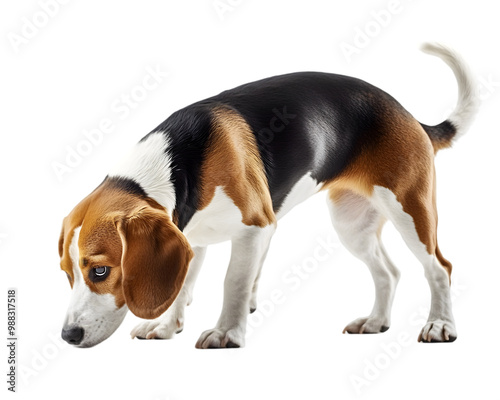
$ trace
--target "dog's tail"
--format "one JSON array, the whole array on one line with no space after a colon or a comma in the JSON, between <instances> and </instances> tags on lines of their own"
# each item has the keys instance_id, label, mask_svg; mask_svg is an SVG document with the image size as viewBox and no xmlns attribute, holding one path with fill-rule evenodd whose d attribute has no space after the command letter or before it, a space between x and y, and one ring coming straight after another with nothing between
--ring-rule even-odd
<instances>
[{"instance_id":1,"label":"dog's tail","mask_svg":"<svg viewBox=\"0 0 500 400\"><path fill-rule=\"evenodd\" d=\"M458 99L456 107L449 117L441 123L435 126L429 126L421 124L429 136L436 151L448 147L468 130L479 108L479 98L478 87L473 76L464 60L453 50L443 45L435 43L424 43L420 49L424 52L439 57L452 69L458 84Z\"/></svg>"}]
</instances>

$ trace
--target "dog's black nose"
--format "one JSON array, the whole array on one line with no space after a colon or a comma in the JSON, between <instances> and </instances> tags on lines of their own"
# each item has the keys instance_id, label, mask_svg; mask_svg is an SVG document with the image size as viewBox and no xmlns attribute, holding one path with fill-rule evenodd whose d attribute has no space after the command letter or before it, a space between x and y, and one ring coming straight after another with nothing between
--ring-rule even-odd
<instances>
[{"instance_id":1,"label":"dog's black nose","mask_svg":"<svg viewBox=\"0 0 500 400\"><path fill-rule=\"evenodd\" d=\"M75 325L71 325L71 326L62 329L62 333L61 335L64 340L70 344L75 345L76 345L80 344L84 336L84 332L83 328L80 327Z\"/></svg>"}]
</instances>

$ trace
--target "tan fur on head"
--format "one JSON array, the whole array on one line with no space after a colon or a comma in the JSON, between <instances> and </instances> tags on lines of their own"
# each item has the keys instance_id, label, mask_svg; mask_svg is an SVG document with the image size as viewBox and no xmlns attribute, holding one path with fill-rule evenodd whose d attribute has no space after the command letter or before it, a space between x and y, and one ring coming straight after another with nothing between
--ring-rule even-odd
<instances>
[{"instance_id":1,"label":"tan fur on head","mask_svg":"<svg viewBox=\"0 0 500 400\"><path fill-rule=\"evenodd\" d=\"M188 242L161 206L151 199L133 195L109 186L106 181L74 208L64 220L59 245L59 251L61 258L61 267L67 274L72 288L74 280L73 263L70 255L69 248L75 228L82 226L78 242L79 252L78 263L86 284L93 293L113 295L118 309L126 303L129 309L140 318L155 318L162 314L172 303L181 289L192 256L192 252ZM88 278L90 269L98 266L106 266L110 268L109 276L101 282L93 282Z\"/></svg>"}]
</instances>

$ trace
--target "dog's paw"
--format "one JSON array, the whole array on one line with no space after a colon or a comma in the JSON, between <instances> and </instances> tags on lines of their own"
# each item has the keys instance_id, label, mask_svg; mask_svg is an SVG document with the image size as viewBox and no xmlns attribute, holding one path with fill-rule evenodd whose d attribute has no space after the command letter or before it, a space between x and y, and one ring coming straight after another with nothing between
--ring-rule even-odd
<instances>
[{"instance_id":1,"label":"dog's paw","mask_svg":"<svg viewBox=\"0 0 500 400\"><path fill-rule=\"evenodd\" d=\"M151 321L146 321L136 326L131 332L131 337L141 339L170 339L174 337L176 333L180 333L183 328L183 319L170 319L166 320L161 317Z\"/></svg>"},{"instance_id":2,"label":"dog's paw","mask_svg":"<svg viewBox=\"0 0 500 400\"><path fill-rule=\"evenodd\" d=\"M237 331L239 330L233 329L215 328L203 332L197 342L195 347L200 349L223 348L235 348L244 347L244 333Z\"/></svg>"},{"instance_id":3,"label":"dog's paw","mask_svg":"<svg viewBox=\"0 0 500 400\"><path fill-rule=\"evenodd\" d=\"M433 321L428 321L420 333L418 339L419 342L429 343L438 342L451 342L455 341L457 337L457 333L453 322L438 319Z\"/></svg>"},{"instance_id":4,"label":"dog's paw","mask_svg":"<svg viewBox=\"0 0 500 400\"><path fill-rule=\"evenodd\" d=\"M365 317L363 318L359 318L355 320L350 323L344 328L343 333L358 334L364 334L381 333L387 331L389 328L389 324L383 320L378 318Z\"/></svg>"}]
</instances>

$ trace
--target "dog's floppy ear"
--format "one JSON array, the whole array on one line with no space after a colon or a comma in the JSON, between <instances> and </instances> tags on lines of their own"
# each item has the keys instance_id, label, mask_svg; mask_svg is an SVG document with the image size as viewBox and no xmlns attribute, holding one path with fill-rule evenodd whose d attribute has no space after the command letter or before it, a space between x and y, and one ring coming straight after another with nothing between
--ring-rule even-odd
<instances>
[{"instance_id":1,"label":"dog's floppy ear","mask_svg":"<svg viewBox=\"0 0 500 400\"><path fill-rule=\"evenodd\" d=\"M185 237L173 223L165 212L146 206L137 210L131 215L117 220L117 229L122 241L122 257L121 261L122 275L122 289L128 308L138 317L148 319L156 318L166 311L175 299L181 288L188 270L189 263L193 255L192 251Z\"/></svg>"},{"instance_id":2,"label":"dog's floppy ear","mask_svg":"<svg viewBox=\"0 0 500 400\"><path fill-rule=\"evenodd\" d=\"M62 258L63 254L64 246L64 221L61 230L61 232L59 238L58 245L58 249L60 258Z\"/></svg>"}]
</instances>

